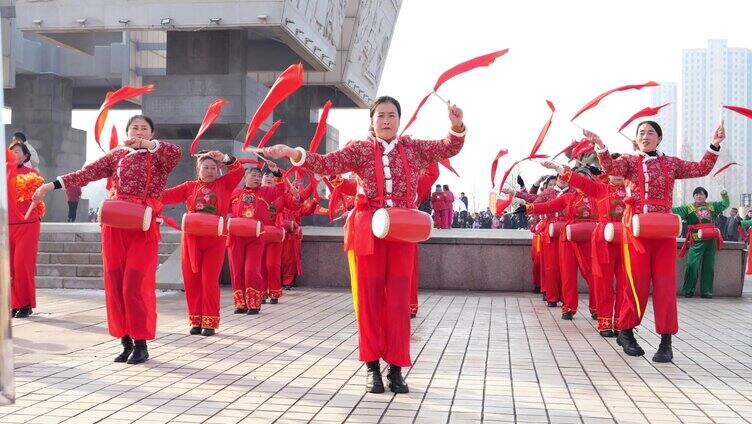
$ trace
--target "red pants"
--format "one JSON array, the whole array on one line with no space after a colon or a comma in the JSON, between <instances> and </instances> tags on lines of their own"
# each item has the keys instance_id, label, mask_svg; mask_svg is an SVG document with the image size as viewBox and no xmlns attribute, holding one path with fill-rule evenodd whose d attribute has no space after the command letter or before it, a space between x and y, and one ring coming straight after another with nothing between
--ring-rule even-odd
<instances>
[{"instance_id":1,"label":"red pants","mask_svg":"<svg viewBox=\"0 0 752 424\"><path fill-rule=\"evenodd\" d=\"M448 209L442 212L444 212L443 224L445 229L449 229L452 228L453 214L453 209Z\"/></svg>"},{"instance_id":2,"label":"red pants","mask_svg":"<svg viewBox=\"0 0 752 424\"><path fill-rule=\"evenodd\" d=\"M228 241L230 264L232 276L233 301L236 308L243 309L260 309L265 291L261 292L265 282L262 273L264 242L261 238L252 238L229 236Z\"/></svg>"},{"instance_id":3,"label":"red pants","mask_svg":"<svg viewBox=\"0 0 752 424\"><path fill-rule=\"evenodd\" d=\"M444 210L434 210L434 214L433 218L434 220L434 224L436 228L443 229L444 227Z\"/></svg>"},{"instance_id":4,"label":"red pants","mask_svg":"<svg viewBox=\"0 0 752 424\"><path fill-rule=\"evenodd\" d=\"M675 239L660 239L656 240L640 239L646 250L641 254L637 253L630 244L629 251L631 262L631 267L634 283L634 292L629 280L626 285L626 291L623 296L623 301L617 322L617 329L621 330L634 328L640 325L646 306L652 280L653 298L653 306L655 318L655 329L658 334L676 334L678 330L677 305L676 298L676 266L677 248ZM635 294L639 303L635 303Z\"/></svg>"},{"instance_id":5,"label":"red pants","mask_svg":"<svg viewBox=\"0 0 752 424\"><path fill-rule=\"evenodd\" d=\"M218 329L220 320L220 301L219 278L223 264L227 238L215 236L196 236L184 234L181 250L182 264L182 271L190 325L195 327Z\"/></svg>"},{"instance_id":6,"label":"red pants","mask_svg":"<svg viewBox=\"0 0 752 424\"><path fill-rule=\"evenodd\" d=\"M591 313L596 313L596 297L589 264L586 261L590 259L591 246L589 241L585 242L571 242L560 236L559 241L559 267L561 275L561 284L562 312L576 312L578 308L578 269L583 276L587 283L589 291L589 308ZM579 249L581 256L577 256L574 249Z\"/></svg>"},{"instance_id":7,"label":"red pants","mask_svg":"<svg viewBox=\"0 0 752 424\"><path fill-rule=\"evenodd\" d=\"M559 268L559 243L558 238L551 238L550 243L542 242L543 249L542 262L543 290L546 295L547 302L557 302L561 300L560 296L561 282L561 276Z\"/></svg>"},{"instance_id":8,"label":"red pants","mask_svg":"<svg viewBox=\"0 0 752 424\"><path fill-rule=\"evenodd\" d=\"M266 242L265 245L265 254L266 276L263 294L267 296L267 289L268 291L268 297L274 299L279 299L282 295L281 280L282 282L282 256L283 242L272 243Z\"/></svg>"},{"instance_id":9,"label":"red pants","mask_svg":"<svg viewBox=\"0 0 752 424\"><path fill-rule=\"evenodd\" d=\"M102 225L102 248L107 315L109 332L114 337L121 338L127 335L136 340L150 340L155 338L156 328L156 272L158 261L159 225L153 222L149 231L128 230Z\"/></svg>"},{"instance_id":10,"label":"red pants","mask_svg":"<svg viewBox=\"0 0 752 424\"><path fill-rule=\"evenodd\" d=\"M35 222L8 225L9 235L9 254L11 285L11 304L13 309L19 309L29 305L33 308L36 308L35 278L38 246L41 225L39 221Z\"/></svg>"},{"instance_id":11,"label":"red pants","mask_svg":"<svg viewBox=\"0 0 752 424\"><path fill-rule=\"evenodd\" d=\"M541 289L541 269L542 255L540 251L538 250L542 244L541 236L538 234L533 234L531 249L532 268L533 280L534 286Z\"/></svg>"},{"instance_id":12,"label":"red pants","mask_svg":"<svg viewBox=\"0 0 752 424\"><path fill-rule=\"evenodd\" d=\"M614 329L615 317L619 317L620 307L623 301L623 296L627 287L626 272L624 266L623 256L621 252L622 245L614 243L607 243L609 259L608 262L600 264L602 273L599 277L593 276L594 281L597 305L598 327L599 331ZM614 288L614 278L616 282L616 288Z\"/></svg>"},{"instance_id":13,"label":"red pants","mask_svg":"<svg viewBox=\"0 0 752 424\"><path fill-rule=\"evenodd\" d=\"M413 275L417 244L413 243L386 241L375 237L373 255L357 255L356 263L358 286L358 294L359 360L366 362L374 361L383 358L387 363L402 367L411 365L410 352L410 314L409 309L410 285Z\"/></svg>"},{"instance_id":14,"label":"red pants","mask_svg":"<svg viewBox=\"0 0 752 424\"><path fill-rule=\"evenodd\" d=\"M283 242L281 263L282 271L282 279L281 284L284 286L291 286L293 283L296 277L302 275L301 252L301 245L302 239L297 236L289 235Z\"/></svg>"},{"instance_id":15,"label":"red pants","mask_svg":"<svg viewBox=\"0 0 752 424\"><path fill-rule=\"evenodd\" d=\"M418 298L419 276L419 250L416 246L414 264L412 277L410 283L410 299L409 304L410 314L417 314L418 310Z\"/></svg>"}]
</instances>

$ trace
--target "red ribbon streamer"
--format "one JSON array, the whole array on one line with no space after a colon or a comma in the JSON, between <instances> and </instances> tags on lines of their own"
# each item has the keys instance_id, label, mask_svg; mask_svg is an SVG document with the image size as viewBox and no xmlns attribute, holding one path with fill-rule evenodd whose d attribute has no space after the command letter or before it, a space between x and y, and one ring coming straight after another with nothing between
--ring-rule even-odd
<instances>
[{"instance_id":1,"label":"red ribbon streamer","mask_svg":"<svg viewBox=\"0 0 752 424\"><path fill-rule=\"evenodd\" d=\"M258 148L263 148L273 135L282 123L282 121L280 120L276 120L270 127L259 143Z\"/></svg>"},{"instance_id":2,"label":"red ribbon streamer","mask_svg":"<svg viewBox=\"0 0 752 424\"><path fill-rule=\"evenodd\" d=\"M113 125L111 129L111 134L109 142L109 149L110 151L114 149L118 146L119 140L118 142L117 128ZM113 186L112 177L108 177L106 181L106 190L109 192Z\"/></svg>"},{"instance_id":3,"label":"red ribbon streamer","mask_svg":"<svg viewBox=\"0 0 752 424\"><path fill-rule=\"evenodd\" d=\"M438 162L440 164L458 177L460 177L460 175L458 173L452 166L449 159L444 159Z\"/></svg>"},{"instance_id":4,"label":"red ribbon streamer","mask_svg":"<svg viewBox=\"0 0 752 424\"><path fill-rule=\"evenodd\" d=\"M553 156L552 160L554 160L559 156L572 150L577 146L580 142L573 140L570 145L569 145L559 152L554 156Z\"/></svg>"},{"instance_id":5,"label":"red ribbon streamer","mask_svg":"<svg viewBox=\"0 0 752 424\"><path fill-rule=\"evenodd\" d=\"M650 81L644 84L634 85L627 85L615 88L607 91L597 96L580 109L570 120L573 121L584 112L598 105L600 101L612 93L634 89L639 90L646 87L658 86L660 84Z\"/></svg>"},{"instance_id":6,"label":"red ribbon streamer","mask_svg":"<svg viewBox=\"0 0 752 424\"><path fill-rule=\"evenodd\" d=\"M195 155L199 142L200 138L216 120L220 116L222 107L230 102L225 99L217 99L211 103L208 107L199 129L193 141L190 146L190 155Z\"/></svg>"},{"instance_id":7,"label":"red ribbon streamer","mask_svg":"<svg viewBox=\"0 0 752 424\"><path fill-rule=\"evenodd\" d=\"M492 188L495 187L495 178L497 170L498 164L499 159L508 153L508 149L501 149L497 154L491 166L491 174Z\"/></svg>"},{"instance_id":8,"label":"red ribbon streamer","mask_svg":"<svg viewBox=\"0 0 752 424\"><path fill-rule=\"evenodd\" d=\"M329 111L332 105L332 101L328 100L323 106L323 110L320 118L314 135L310 143L308 151L315 153L317 151L321 141L326 132L327 126L327 120Z\"/></svg>"},{"instance_id":9,"label":"red ribbon streamer","mask_svg":"<svg viewBox=\"0 0 752 424\"><path fill-rule=\"evenodd\" d=\"M644 117L653 116L657 114L661 109L670 104L671 103L666 103L662 105L657 107L647 107L639 111L632 116L619 128L618 132L620 132L635 120L639 118Z\"/></svg>"},{"instance_id":10,"label":"red ribbon streamer","mask_svg":"<svg viewBox=\"0 0 752 424\"><path fill-rule=\"evenodd\" d=\"M500 190L503 189L505 183L509 175L514 167L520 163L528 160L535 159L543 159L548 158L548 155L538 154L527 157L514 162L505 172L501 181L500 186Z\"/></svg>"},{"instance_id":11,"label":"red ribbon streamer","mask_svg":"<svg viewBox=\"0 0 752 424\"><path fill-rule=\"evenodd\" d=\"M437 80L432 90L435 91L446 82L456 76L482 66L490 66L497 58L506 54L509 49L502 49L504 50L497 51L474 58L454 66L441 74ZM422 100L401 133L403 135L416 119L419 112L432 93L428 93Z\"/></svg>"},{"instance_id":12,"label":"red ribbon streamer","mask_svg":"<svg viewBox=\"0 0 752 424\"><path fill-rule=\"evenodd\" d=\"M594 145L587 139L583 139L571 150L570 157L571 159L575 159L581 155L594 151Z\"/></svg>"},{"instance_id":13,"label":"red ribbon streamer","mask_svg":"<svg viewBox=\"0 0 752 424\"><path fill-rule=\"evenodd\" d=\"M748 118L752 119L752 109L736 106L723 105L722 107L729 110L736 112Z\"/></svg>"},{"instance_id":14,"label":"red ribbon streamer","mask_svg":"<svg viewBox=\"0 0 752 424\"><path fill-rule=\"evenodd\" d=\"M249 158L238 158L237 161L242 164L250 164L256 166L260 168L263 167L263 163L257 160Z\"/></svg>"},{"instance_id":15,"label":"red ribbon streamer","mask_svg":"<svg viewBox=\"0 0 752 424\"><path fill-rule=\"evenodd\" d=\"M302 63L298 63L290 66L284 71L280 75L274 83L252 118L249 125L243 146L244 150L250 145L251 140L263 121L269 117L275 107L301 87L304 81L304 76Z\"/></svg>"},{"instance_id":16,"label":"red ribbon streamer","mask_svg":"<svg viewBox=\"0 0 752 424\"><path fill-rule=\"evenodd\" d=\"M153 91L155 85L149 84L141 87L124 86L114 92L108 92L103 103L100 107L95 124L95 130L94 134L97 145L101 148L100 136L106 120L109 109L120 102L134 98Z\"/></svg>"},{"instance_id":17,"label":"red ribbon streamer","mask_svg":"<svg viewBox=\"0 0 752 424\"><path fill-rule=\"evenodd\" d=\"M740 165L736 162L732 162L723 166L716 171L713 175L713 178L727 169L734 165Z\"/></svg>"},{"instance_id":18,"label":"red ribbon streamer","mask_svg":"<svg viewBox=\"0 0 752 424\"><path fill-rule=\"evenodd\" d=\"M539 134L539 135L533 147L529 156L531 157L536 155L545 138L548 131L551 125L553 117L555 110L555 108L552 102L546 99L546 102L551 111L551 115Z\"/></svg>"}]
</instances>

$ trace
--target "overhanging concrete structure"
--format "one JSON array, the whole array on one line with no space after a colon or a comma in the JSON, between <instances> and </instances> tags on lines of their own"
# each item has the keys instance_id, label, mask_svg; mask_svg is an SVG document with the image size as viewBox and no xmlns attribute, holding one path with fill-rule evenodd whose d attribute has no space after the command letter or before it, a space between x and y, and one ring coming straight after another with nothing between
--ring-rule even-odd
<instances>
[{"instance_id":1,"label":"overhanging concrete structure","mask_svg":"<svg viewBox=\"0 0 752 424\"><path fill-rule=\"evenodd\" d=\"M274 141L306 146L318 122L318 110L326 100L332 100L335 108L366 108L375 97L402 0L51 0L0 0L3 37L3 65L8 77L5 81L7 104L14 112L9 130L24 130L42 157L42 174L50 177L81 166L85 152L85 133L70 129L70 110L98 108L106 92L124 85L156 84L156 91L143 99L143 104L129 104L156 119L159 138L170 140L186 147L196 132L208 104L220 96L232 102L205 138L205 146L239 153L238 140L243 138L243 128L281 70L293 63L302 62L306 70L306 86L280 106L262 129L278 118L284 121ZM170 181L170 185L194 176L193 164L185 158ZM52 197L47 217L57 221L64 217L64 198ZM330 127L322 150L335 148L338 142L338 133Z\"/></svg>"}]
</instances>

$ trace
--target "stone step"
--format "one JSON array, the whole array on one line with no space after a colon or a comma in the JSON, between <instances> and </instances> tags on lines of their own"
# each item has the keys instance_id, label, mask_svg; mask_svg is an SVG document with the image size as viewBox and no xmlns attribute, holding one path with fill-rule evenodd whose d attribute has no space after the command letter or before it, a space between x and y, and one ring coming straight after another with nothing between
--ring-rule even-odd
<instances>
[{"instance_id":1,"label":"stone step","mask_svg":"<svg viewBox=\"0 0 752 424\"><path fill-rule=\"evenodd\" d=\"M55 288L78 289L95 289L100 290L104 288L104 282L102 277L74 277L52 276L43 276L37 275L35 284L37 288ZM158 283L155 287L159 290L184 290L183 284L178 283Z\"/></svg>"},{"instance_id":2,"label":"stone step","mask_svg":"<svg viewBox=\"0 0 752 424\"><path fill-rule=\"evenodd\" d=\"M94 228L97 232L90 229L87 231L81 231L63 228L48 228L49 224L43 224L42 230L40 234L40 241L45 242L97 242L101 241L101 234L98 230L98 227ZM180 244L181 233L174 231L162 231L160 242Z\"/></svg>"},{"instance_id":3,"label":"stone step","mask_svg":"<svg viewBox=\"0 0 752 424\"><path fill-rule=\"evenodd\" d=\"M40 241L38 249L39 253L101 253L101 242L89 242L85 241L65 242L55 241L57 242L46 242ZM179 243L159 243L159 254L170 254L180 247Z\"/></svg>"},{"instance_id":4,"label":"stone step","mask_svg":"<svg viewBox=\"0 0 752 424\"><path fill-rule=\"evenodd\" d=\"M48 253L40 252L37 256L37 265L96 265L101 267L102 263L102 257L101 252L91 253ZM164 263L171 255L168 253L158 255L159 264Z\"/></svg>"}]
</instances>

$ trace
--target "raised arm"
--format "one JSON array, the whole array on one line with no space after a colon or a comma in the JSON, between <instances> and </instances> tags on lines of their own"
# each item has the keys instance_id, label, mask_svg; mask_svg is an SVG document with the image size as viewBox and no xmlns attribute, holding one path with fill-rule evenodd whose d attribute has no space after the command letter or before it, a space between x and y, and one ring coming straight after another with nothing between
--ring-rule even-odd
<instances>
[{"instance_id":1,"label":"raised arm","mask_svg":"<svg viewBox=\"0 0 752 424\"><path fill-rule=\"evenodd\" d=\"M571 199L571 194L567 193L552 200L547 202L535 203L530 203L526 205L526 214L546 214L559 212L563 210Z\"/></svg>"},{"instance_id":2,"label":"raised arm","mask_svg":"<svg viewBox=\"0 0 752 424\"><path fill-rule=\"evenodd\" d=\"M715 214L719 215L730 206L730 199L727 191L723 190L721 193L721 200L719 201L711 202L713 210Z\"/></svg>"},{"instance_id":3,"label":"raised arm","mask_svg":"<svg viewBox=\"0 0 752 424\"><path fill-rule=\"evenodd\" d=\"M187 200L188 194L191 190L195 182L193 181L186 181L174 187L166 189L163 193L161 201L164 205L170 204L174 204L183 202Z\"/></svg>"}]
</instances>

